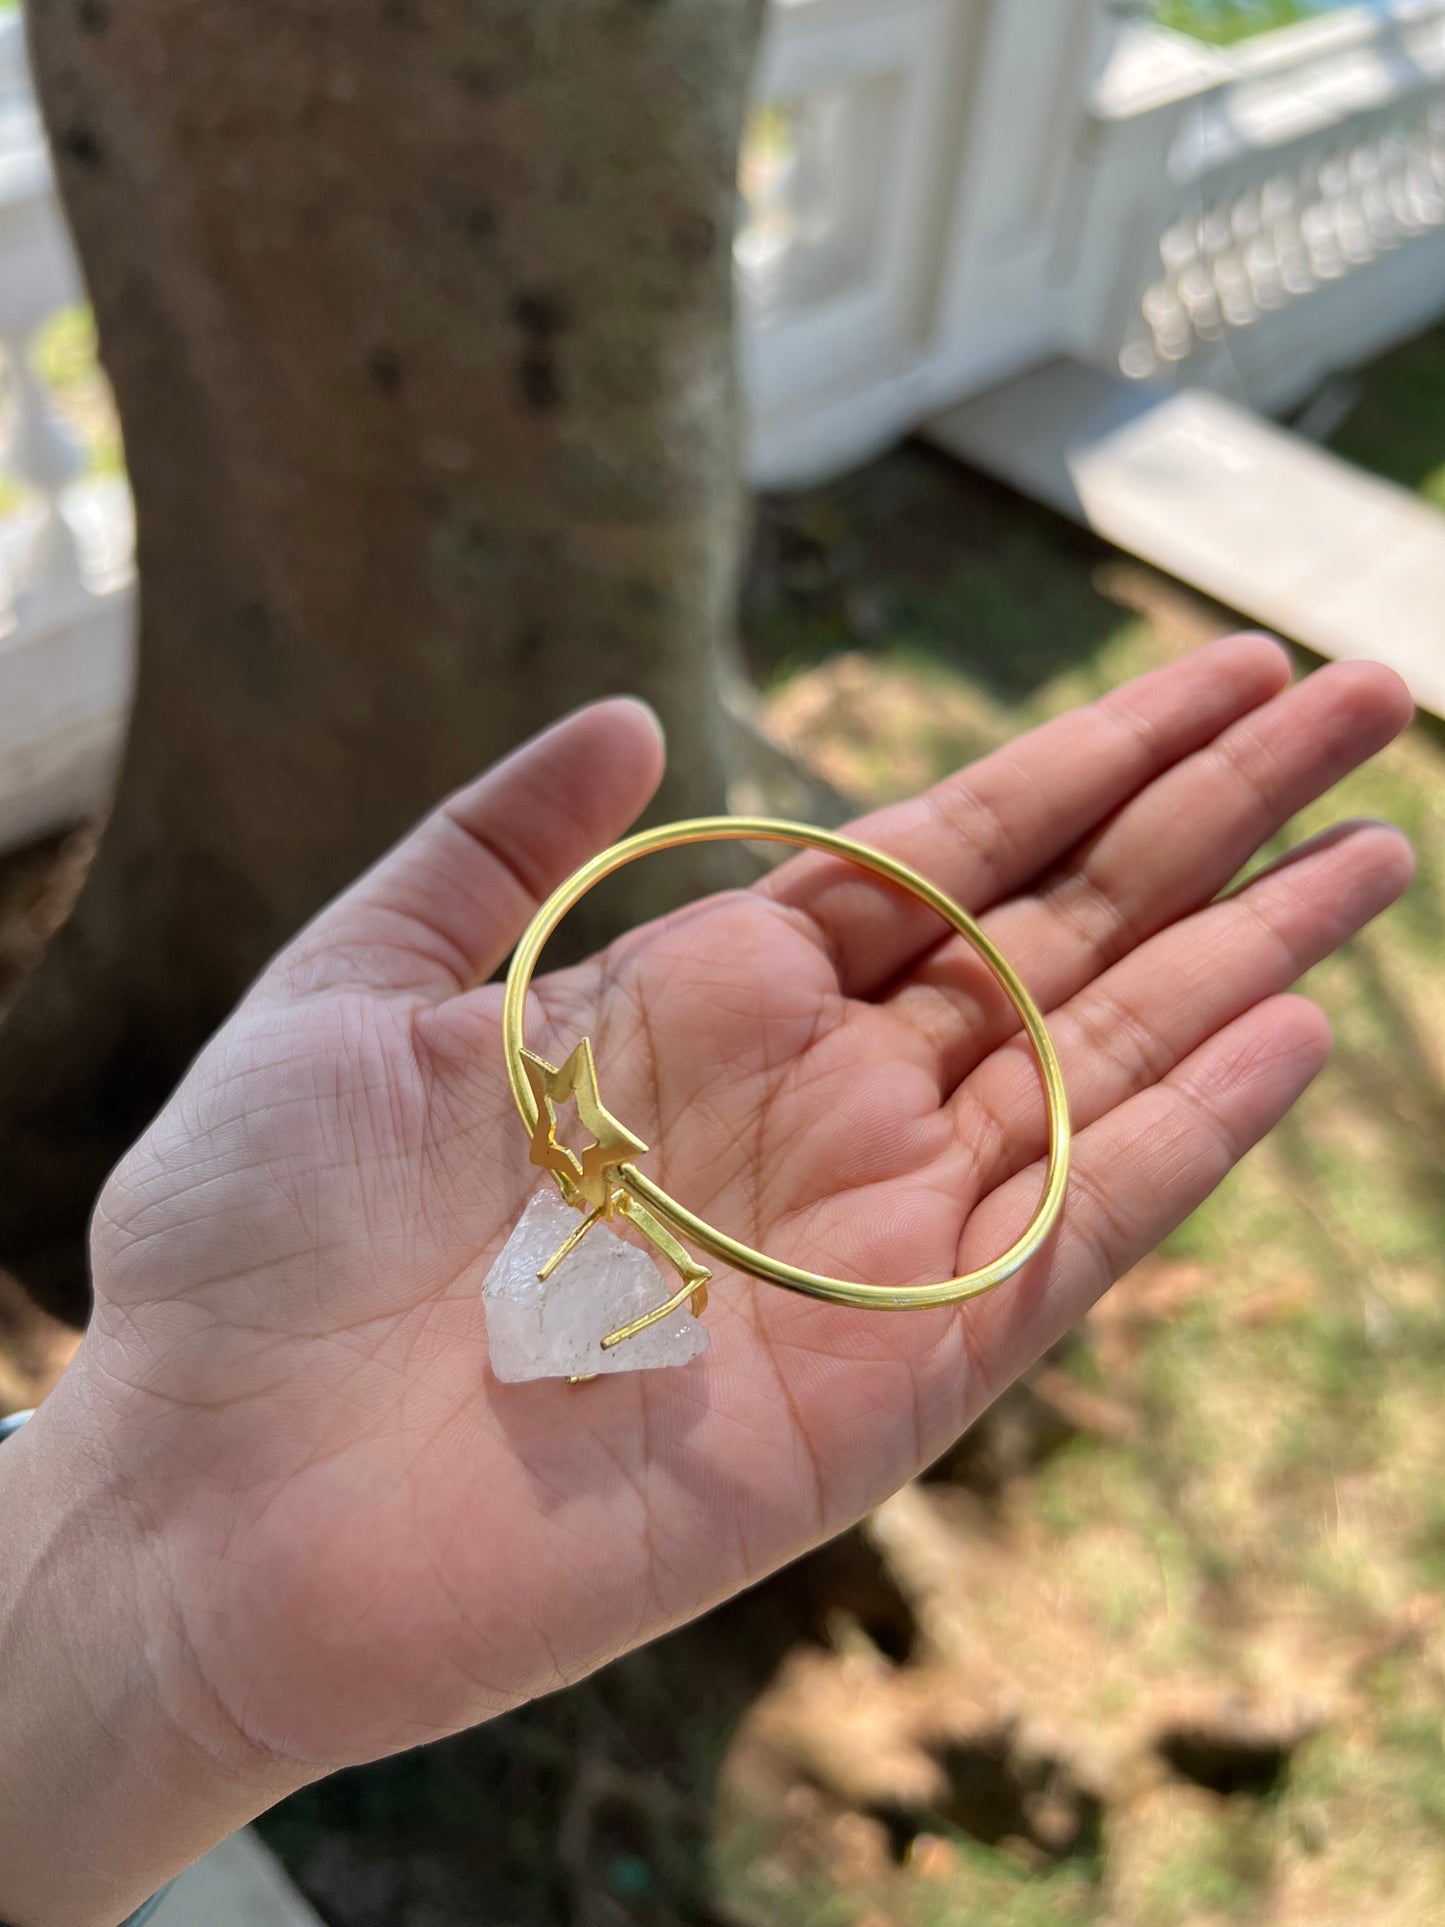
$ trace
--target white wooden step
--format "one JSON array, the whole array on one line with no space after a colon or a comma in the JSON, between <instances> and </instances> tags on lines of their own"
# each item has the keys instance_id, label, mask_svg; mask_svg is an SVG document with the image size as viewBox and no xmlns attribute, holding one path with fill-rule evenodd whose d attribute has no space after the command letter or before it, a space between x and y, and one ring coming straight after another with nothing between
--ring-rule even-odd
<instances>
[{"instance_id":1,"label":"white wooden step","mask_svg":"<svg viewBox=\"0 0 1445 1927\"><path fill-rule=\"evenodd\" d=\"M179 1877L151 1917L149 1927L323 1927L320 1918L294 1886L275 1857L249 1827L219 1845Z\"/></svg>"},{"instance_id":2,"label":"white wooden step","mask_svg":"<svg viewBox=\"0 0 1445 1927\"><path fill-rule=\"evenodd\" d=\"M1371 658L1397 669L1422 707L1445 716L1445 514L1394 484L1378 479L1217 395L1201 390L1164 391L1058 359L932 419L924 432L940 445L1283 636L1330 658Z\"/></svg>"}]
</instances>

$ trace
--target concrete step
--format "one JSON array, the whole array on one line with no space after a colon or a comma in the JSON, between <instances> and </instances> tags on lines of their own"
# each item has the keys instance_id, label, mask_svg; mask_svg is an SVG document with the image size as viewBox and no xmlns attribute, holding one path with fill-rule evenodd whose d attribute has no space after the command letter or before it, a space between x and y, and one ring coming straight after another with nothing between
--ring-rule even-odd
<instances>
[{"instance_id":1,"label":"concrete step","mask_svg":"<svg viewBox=\"0 0 1445 1927\"><path fill-rule=\"evenodd\" d=\"M176 1880L149 1920L147 1927L324 1927L320 1918L296 1889L276 1859L249 1827L220 1844Z\"/></svg>"},{"instance_id":2,"label":"concrete step","mask_svg":"<svg viewBox=\"0 0 1445 1927\"><path fill-rule=\"evenodd\" d=\"M932 441L1274 631L1330 658L1371 658L1397 669L1422 707L1445 716L1445 514L1393 484L1380 480L1215 394L1200 390L1165 391L1058 359L934 418L923 431Z\"/></svg>"}]
</instances>

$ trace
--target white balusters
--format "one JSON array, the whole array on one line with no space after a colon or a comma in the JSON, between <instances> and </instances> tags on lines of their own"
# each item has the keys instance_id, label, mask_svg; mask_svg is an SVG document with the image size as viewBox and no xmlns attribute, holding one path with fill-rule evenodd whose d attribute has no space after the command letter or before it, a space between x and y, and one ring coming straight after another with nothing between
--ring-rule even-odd
<instances>
[{"instance_id":1,"label":"white balusters","mask_svg":"<svg viewBox=\"0 0 1445 1927\"><path fill-rule=\"evenodd\" d=\"M90 458L44 371L55 320L83 298L24 61L18 15L0 16L0 851L77 820L104 799L124 730L132 672L134 610L130 505L123 481L89 477Z\"/></svg>"},{"instance_id":2,"label":"white balusters","mask_svg":"<svg viewBox=\"0 0 1445 1927\"><path fill-rule=\"evenodd\" d=\"M4 362L8 425L3 458L7 475L23 494L35 497L35 509L16 518L35 525L12 546L15 557L11 599L18 621L39 612L44 605L63 606L87 595L74 534L63 510L64 491L87 470L87 456L59 412L54 397L35 369L33 338L9 332L0 336Z\"/></svg>"},{"instance_id":3,"label":"white balusters","mask_svg":"<svg viewBox=\"0 0 1445 1927\"><path fill-rule=\"evenodd\" d=\"M1422 241L1436 241L1445 220L1445 154L1436 132L1445 109L1444 72L1439 90L1406 102L1387 120L1325 127L1280 149L1237 152L1188 187L1196 207L1178 212L1179 195L1159 238L1158 273L1141 288L1138 322L1126 335L1119 363L1128 375L1148 376L1234 342L1242 332L1374 267L1384 256ZM1348 341L1340 342L1340 361L1358 358Z\"/></svg>"}]
</instances>

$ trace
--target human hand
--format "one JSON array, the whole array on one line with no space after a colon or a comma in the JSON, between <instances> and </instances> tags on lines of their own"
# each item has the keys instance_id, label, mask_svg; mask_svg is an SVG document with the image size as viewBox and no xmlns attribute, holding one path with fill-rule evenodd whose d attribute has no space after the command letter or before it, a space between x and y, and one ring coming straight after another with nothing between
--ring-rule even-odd
<instances>
[{"instance_id":1,"label":"human hand","mask_svg":"<svg viewBox=\"0 0 1445 1927\"><path fill-rule=\"evenodd\" d=\"M185 1850L309 1777L458 1729L570 1680L701 1610L851 1522L936 1455L1123 1271L1160 1241L1285 1112L1327 1058L1326 1020L1286 986L1401 893L1411 870L1407 845L1384 825L1352 825L1315 841L1219 902L1215 896L1287 819L1396 734L1410 713L1398 680L1366 664L1325 669L1292 691L1282 650L1248 637L1217 644L1018 741L917 799L854 826L972 908L1044 1008L1063 1061L1078 1136L1062 1228L1022 1276L968 1307L891 1316L824 1305L724 1273L714 1280L708 1356L682 1370L504 1386L487 1367L481 1280L538 1182L503 1077L497 970L542 895L627 826L655 787L663 753L647 711L616 701L574 715L452 800L312 924L271 966L104 1188L94 1227L95 1316L74 1366L28 1432L5 1448L53 1495L60 1474L105 1495L106 1529L84 1533L97 1585L123 1543L135 1695L173 1756L222 1781ZM1044 1106L1012 1013L965 948L918 906L829 858L789 861L755 889L715 898L625 937L599 958L536 982L527 1038L555 1061L590 1034L606 1105L655 1148L644 1165L671 1193L745 1241L818 1270L889 1284L946 1277L1002 1251L1028 1218L1043 1180ZM164 1871L153 1849L133 1889Z\"/></svg>"}]
</instances>

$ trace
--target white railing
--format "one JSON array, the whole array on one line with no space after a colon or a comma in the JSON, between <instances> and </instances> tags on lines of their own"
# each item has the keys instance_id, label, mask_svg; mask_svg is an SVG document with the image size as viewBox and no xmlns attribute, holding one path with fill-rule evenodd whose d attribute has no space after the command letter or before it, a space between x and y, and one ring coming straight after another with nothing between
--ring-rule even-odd
<instances>
[{"instance_id":1,"label":"white railing","mask_svg":"<svg viewBox=\"0 0 1445 1927\"><path fill-rule=\"evenodd\" d=\"M82 298L82 289L60 212L25 67L17 16L0 17L0 456L0 781L0 849L20 843L84 815L105 796L124 722L131 674L133 610L130 514L124 484L89 481L86 455L40 372L39 343L48 323Z\"/></svg>"},{"instance_id":2,"label":"white railing","mask_svg":"<svg viewBox=\"0 0 1445 1927\"><path fill-rule=\"evenodd\" d=\"M1266 409L1289 406L1332 370L1363 359L1445 311L1445 0L1373 0L1223 54L1121 14L1114 0L772 0L743 169L737 276L754 479L765 486L801 482L846 468L944 408L1049 356L1067 352L1124 376L1212 384ZM76 812L102 791L127 696L133 602L125 489L89 479L34 354L41 328L79 292L23 62L18 18L0 18L0 343L9 394L0 438L0 606L0 847Z\"/></svg>"},{"instance_id":3,"label":"white railing","mask_svg":"<svg viewBox=\"0 0 1445 1927\"><path fill-rule=\"evenodd\" d=\"M1330 371L1364 359L1445 311L1445 0L1372 0L1221 53L1089 0L776 0L762 63L758 136L742 181L748 212L739 245L756 477L789 484L848 465L935 412L1049 355L1066 352L1128 376L1212 384L1265 409L1299 401Z\"/></svg>"},{"instance_id":4,"label":"white railing","mask_svg":"<svg viewBox=\"0 0 1445 1927\"><path fill-rule=\"evenodd\" d=\"M1079 284L1071 346L1129 376L1208 383L1270 411L1291 406L1342 364L1358 363L1445 311L1445 7L1436 0L1397 0L1393 7L1349 8L1221 56L1155 36L1151 72L1137 42L1121 41L1094 90L1088 150L1089 208L1080 230L1088 266Z\"/></svg>"}]
</instances>

